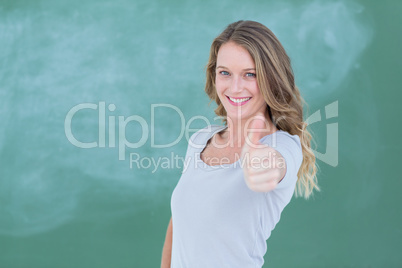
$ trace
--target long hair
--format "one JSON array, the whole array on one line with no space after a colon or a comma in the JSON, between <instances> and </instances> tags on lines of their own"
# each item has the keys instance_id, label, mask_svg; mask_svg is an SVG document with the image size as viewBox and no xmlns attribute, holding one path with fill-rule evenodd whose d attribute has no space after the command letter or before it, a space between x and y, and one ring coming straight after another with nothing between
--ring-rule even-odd
<instances>
[{"instance_id":1,"label":"long hair","mask_svg":"<svg viewBox=\"0 0 402 268\"><path fill-rule=\"evenodd\" d=\"M233 42L241 46L247 50L253 59L256 67L256 71L257 83L267 105L268 116L279 130L285 131L292 135L298 135L300 139L302 148L303 160L297 175L298 179L295 191L296 196L303 196L307 199L312 193L314 189L319 190L316 174L317 170L316 161L315 157L311 148L312 136L307 129L307 124L303 119L303 107L304 101L300 94L299 90L296 86L293 72L290 60L281 44L274 34L265 26L257 22L251 21L239 21L231 24L218 36L214 40L211 46L209 59L206 69L206 83L205 90L211 100L213 100L218 104L215 113L219 116L226 117L226 112L217 94L215 85L216 65L218 52L221 46L228 42Z\"/></svg>"}]
</instances>

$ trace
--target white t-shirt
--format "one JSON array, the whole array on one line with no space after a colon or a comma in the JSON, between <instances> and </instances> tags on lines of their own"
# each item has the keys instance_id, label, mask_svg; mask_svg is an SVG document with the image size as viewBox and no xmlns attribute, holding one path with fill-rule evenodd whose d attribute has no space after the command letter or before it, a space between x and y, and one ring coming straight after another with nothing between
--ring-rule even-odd
<instances>
[{"instance_id":1,"label":"white t-shirt","mask_svg":"<svg viewBox=\"0 0 402 268\"><path fill-rule=\"evenodd\" d=\"M263 193L250 190L245 183L241 160L234 163L217 166L210 166L201 161L200 154L211 137L227 127L212 125L193 134L190 140L186 155L184 171L172 195L171 202L173 233L171 268L235 268L262 267L267 247L266 242L279 219L283 209L291 200L297 179L297 174L302 161L302 152L299 137L280 130L259 140L275 149L284 157L287 167L286 175L273 191Z\"/></svg>"}]
</instances>

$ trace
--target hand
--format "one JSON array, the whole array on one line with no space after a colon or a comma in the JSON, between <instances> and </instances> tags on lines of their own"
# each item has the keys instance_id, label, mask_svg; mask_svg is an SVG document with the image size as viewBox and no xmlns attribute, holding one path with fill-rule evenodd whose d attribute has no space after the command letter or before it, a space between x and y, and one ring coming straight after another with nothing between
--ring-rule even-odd
<instances>
[{"instance_id":1,"label":"hand","mask_svg":"<svg viewBox=\"0 0 402 268\"><path fill-rule=\"evenodd\" d=\"M283 178L286 173L286 164L284 159L280 153L271 147L260 143L259 140L267 134L265 118L261 113L253 118L249 128L249 133L242 150L242 163L244 163L243 169L247 186L252 190L258 192L267 192L273 190Z\"/></svg>"}]
</instances>

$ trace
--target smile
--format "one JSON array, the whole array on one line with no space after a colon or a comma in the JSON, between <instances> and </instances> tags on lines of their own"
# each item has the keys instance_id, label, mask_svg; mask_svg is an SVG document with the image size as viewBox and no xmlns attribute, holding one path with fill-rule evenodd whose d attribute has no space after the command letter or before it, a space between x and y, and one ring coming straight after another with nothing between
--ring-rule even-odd
<instances>
[{"instance_id":1,"label":"smile","mask_svg":"<svg viewBox=\"0 0 402 268\"><path fill-rule=\"evenodd\" d=\"M243 105L248 102L251 98L252 97L238 98L234 98L227 96L226 96L231 104L235 105L236 106Z\"/></svg>"}]
</instances>

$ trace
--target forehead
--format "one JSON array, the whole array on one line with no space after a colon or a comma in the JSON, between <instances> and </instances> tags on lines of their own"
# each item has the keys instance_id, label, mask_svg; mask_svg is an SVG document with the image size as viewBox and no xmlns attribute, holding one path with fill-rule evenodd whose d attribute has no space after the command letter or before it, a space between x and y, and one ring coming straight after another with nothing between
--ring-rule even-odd
<instances>
[{"instance_id":1,"label":"forehead","mask_svg":"<svg viewBox=\"0 0 402 268\"><path fill-rule=\"evenodd\" d=\"M254 68L255 66L254 61L249 52L243 47L233 42L229 42L224 44L220 47L220 48L218 52L217 59L217 66L223 65L226 67L230 67L225 65L237 65L246 66L246 68Z\"/></svg>"}]
</instances>

